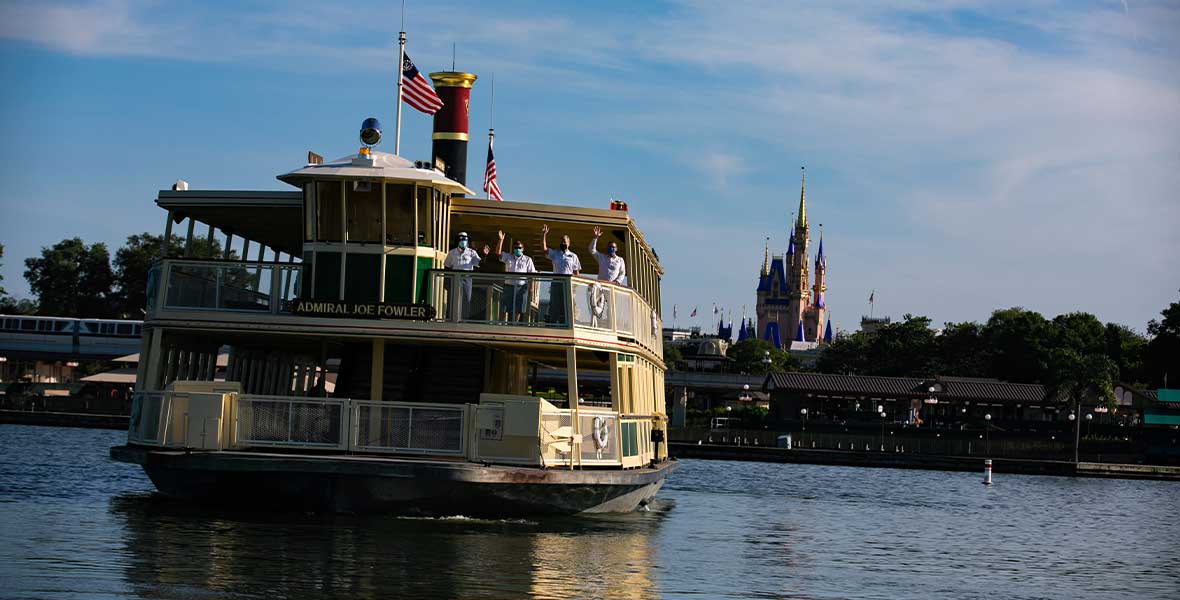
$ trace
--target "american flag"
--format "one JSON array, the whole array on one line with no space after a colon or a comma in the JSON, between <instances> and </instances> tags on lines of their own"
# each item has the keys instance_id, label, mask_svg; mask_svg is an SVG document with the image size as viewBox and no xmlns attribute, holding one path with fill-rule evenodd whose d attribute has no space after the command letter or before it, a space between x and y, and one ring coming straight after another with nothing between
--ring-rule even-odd
<instances>
[{"instance_id":1,"label":"american flag","mask_svg":"<svg viewBox=\"0 0 1180 600\"><path fill-rule=\"evenodd\" d=\"M494 198L498 201L504 201L497 182L496 166L493 151L492 138L489 137L489 144L485 174L483 185L483 190L488 192L490 198Z\"/></svg>"},{"instance_id":2,"label":"american flag","mask_svg":"<svg viewBox=\"0 0 1180 600\"><path fill-rule=\"evenodd\" d=\"M405 102L414 108L424 113L433 115L445 105L431 86L428 80L421 74L408 55L404 53L402 66L403 86L402 96Z\"/></svg>"}]
</instances>

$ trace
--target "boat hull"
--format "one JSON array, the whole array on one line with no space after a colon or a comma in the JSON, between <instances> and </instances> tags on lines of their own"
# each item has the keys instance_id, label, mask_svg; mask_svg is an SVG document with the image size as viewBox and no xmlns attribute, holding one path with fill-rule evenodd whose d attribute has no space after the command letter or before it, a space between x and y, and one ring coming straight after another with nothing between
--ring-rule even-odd
<instances>
[{"instance_id":1,"label":"boat hull","mask_svg":"<svg viewBox=\"0 0 1180 600\"><path fill-rule=\"evenodd\" d=\"M113 459L141 465L161 494L190 501L260 508L328 512L377 512L436 515L514 515L630 512L652 500L675 465L673 460L649 468L625 470L573 470L481 465L467 462L346 456L322 456L232 452L196 452L164 450L128 445L110 449Z\"/></svg>"}]
</instances>

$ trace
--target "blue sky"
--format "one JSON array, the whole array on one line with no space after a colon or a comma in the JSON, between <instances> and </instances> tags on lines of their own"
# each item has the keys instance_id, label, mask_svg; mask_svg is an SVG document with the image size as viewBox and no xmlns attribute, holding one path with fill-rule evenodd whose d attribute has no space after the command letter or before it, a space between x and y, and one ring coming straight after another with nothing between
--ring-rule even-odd
<instances>
[{"instance_id":1,"label":"blue sky","mask_svg":"<svg viewBox=\"0 0 1180 600\"><path fill-rule=\"evenodd\" d=\"M489 78L495 72L497 155L501 187L507 199L605 207L611 194L624 199L664 261L666 316L679 304L682 324L694 304L707 314L714 303L752 314L764 238L781 254L799 191L799 165L807 165L809 220L824 224L831 312L837 326L854 330L875 288L878 314L923 314L942 321L985 320L994 308L1019 305L1050 315L1081 309L1140 330L1180 291L1180 4L1159 2L923 2L685 2L407 2L408 50L423 71L446 70L456 41L458 68L480 74L472 99L472 132L487 131ZM67 236L107 242L113 252L131 233L163 230L163 213L152 204L156 192L182 177L199 189L284 189L274 176L301 165L309 148L331 158L355 151L357 125L367 115L393 123L398 3L255 2L3 1L0 10L0 242L6 246L2 284L15 296L27 295L22 259ZM412 111L405 113L403 155L428 159L430 119ZM485 149L473 142L468 169L479 172Z\"/></svg>"}]
</instances>

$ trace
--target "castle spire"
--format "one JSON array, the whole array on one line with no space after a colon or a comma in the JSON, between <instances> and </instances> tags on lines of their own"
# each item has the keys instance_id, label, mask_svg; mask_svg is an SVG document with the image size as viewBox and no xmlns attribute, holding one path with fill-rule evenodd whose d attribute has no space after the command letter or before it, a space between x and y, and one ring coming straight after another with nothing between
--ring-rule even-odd
<instances>
[{"instance_id":1,"label":"castle spire","mask_svg":"<svg viewBox=\"0 0 1180 600\"><path fill-rule=\"evenodd\" d=\"M826 261L824 256L823 241L823 225L821 224L819 225L820 231L820 238L817 257L816 262L817 268L826 268Z\"/></svg>"},{"instance_id":2,"label":"castle spire","mask_svg":"<svg viewBox=\"0 0 1180 600\"><path fill-rule=\"evenodd\" d=\"M786 253L789 256L795 254L794 241L795 235L792 231L789 236L789 244L788 249ZM795 220L793 212L792 214L792 220Z\"/></svg>"},{"instance_id":3,"label":"castle spire","mask_svg":"<svg viewBox=\"0 0 1180 600\"><path fill-rule=\"evenodd\" d=\"M764 261L761 272L762 275L765 276L769 275L769 238L767 236L764 251Z\"/></svg>"},{"instance_id":4,"label":"castle spire","mask_svg":"<svg viewBox=\"0 0 1180 600\"><path fill-rule=\"evenodd\" d=\"M801 167L801 189L798 213L796 224L796 228L807 228L807 222L805 202L805 167Z\"/></svg>"}]
</instances>

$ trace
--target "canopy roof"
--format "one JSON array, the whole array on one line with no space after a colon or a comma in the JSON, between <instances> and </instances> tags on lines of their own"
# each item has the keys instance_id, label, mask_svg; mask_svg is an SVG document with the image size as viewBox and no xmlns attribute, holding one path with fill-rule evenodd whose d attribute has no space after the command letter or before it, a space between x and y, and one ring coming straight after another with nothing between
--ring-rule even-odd
<instances>
[{"instance_id":1,"label":"canopy roof","mask_svg":"<svg viewBox=\"0 0 1180 600\"><path fill-rule=\"evenodd\" d=\"M310 179L341 178L371 180L376 179L392 182L427 184L453 193L470 195L475 194L470 189L434 170L418 168L410 161L397 155L373 151L367 157L360 154L349 155L323 164L309 164L302 168L278 176L279 180L298 186Z\"/></svg>"},{"instance_id":2,"label":"canopy roof","mask_svg":"<svg viewBox=\"0 0 1180 600\"><path fill-rule=\"evenodd\" d=\"M186 216L220 229L292 255L302 255L302 191L274 191L208 190L174 191L160 190L156 203L159 207L172 211L172 219L179 224ZM204 235L203 231L197 230L194 235Z\"/></svg>"}]
</instances>

